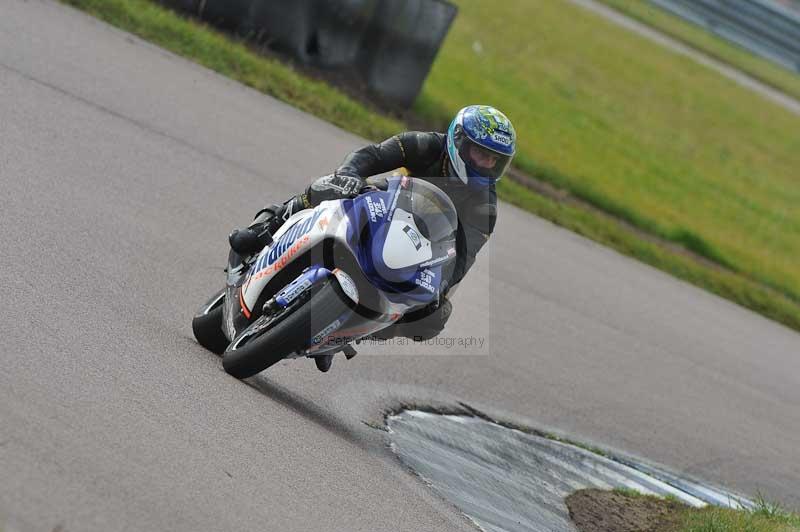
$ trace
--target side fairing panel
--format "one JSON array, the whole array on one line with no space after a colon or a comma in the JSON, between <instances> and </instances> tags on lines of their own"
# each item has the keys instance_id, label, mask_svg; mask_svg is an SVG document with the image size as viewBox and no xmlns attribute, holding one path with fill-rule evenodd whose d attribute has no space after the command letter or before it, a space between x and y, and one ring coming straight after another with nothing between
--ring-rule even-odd
<instances>
[{"instance_id":1,"label":"side fairing panel","mask_svg":"<svg viewBox=\"0 0 800 532\"><path fill-rule=\"evenodd\" d=\"M296 213L275 233L273 243L262 251L251 269L241 291L241 304L251 311L258 300L265 286L276 274L304 253L327 238L345 238L341 234L347 222L343 218L339 202L323 202L320 206Z\"/></svg>"},{"instance_id":2,"label":"side fairing panel","mask_svg":"<svg viewBox=\"0 0 800 532\"><path fill-rule=\"evenodd\" d=\"M431 243L422 235L416 226L412 215L400 209L396 209L388 230L387 236L381 251L381 257L384 264L392 269L402 269L418 265L432 258Z\"/></svg>"}]
</instances>

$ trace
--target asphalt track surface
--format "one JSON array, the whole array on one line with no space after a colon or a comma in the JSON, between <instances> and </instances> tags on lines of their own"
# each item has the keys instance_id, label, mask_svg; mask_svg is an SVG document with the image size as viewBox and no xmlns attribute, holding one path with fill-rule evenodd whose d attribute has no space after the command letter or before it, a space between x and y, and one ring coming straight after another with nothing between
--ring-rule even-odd
<instances>
[{"instance_id":1,"label":"asphalt track surface","mask_svg":"<svg viewBox=\"0 0 800 532\"><path fill-rule=\"evenodd\" d=\"M399 464L386 445L386 433L369 426L382 424L382 412L405 403L453 405L460 400L491 414L648 459L678 471L749 494L757 492L800 507L800 334L511 207L502 205L496 234L457 296L448 337L486 336L482 354L420 346L409 349L420 355L393 355L395 347L372 345L351 361L337 360L331 373L319 374L309 360L284 362L247 384L226 376L218 359L193 342L189 323L194 309L221 283L228 229L245 222L264 202L283 198L334 167L360 139L63 6L44 0L0 0L0 286L4 306L0 328L3 358L0 385L0 524L7 530L351 530L471 530L471 524Z\"/></svg>"}]
</instances>

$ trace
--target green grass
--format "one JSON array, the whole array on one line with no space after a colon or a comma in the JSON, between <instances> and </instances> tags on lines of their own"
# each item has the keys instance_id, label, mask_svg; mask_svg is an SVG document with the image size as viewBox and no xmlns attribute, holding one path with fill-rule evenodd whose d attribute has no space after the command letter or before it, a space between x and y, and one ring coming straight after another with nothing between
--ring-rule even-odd
<instances>
[{"instance_id":1,"label":"green grass","mask_svg":"<svg viewBox=\"0 0 800 532\"><path fill-rule=\"evenodd\" d=\"M613 489L613 492L623 495L630 498L647 497L647 496L636 490L632 488L624 487L618 487Z\"/></svg>"},{"instance_id":2,"label":"green grass","mask_svg":"<svg viewBox=\"0 0 800 532\"><path fill-rule=\"evenodd\" d=\"M682 518L682 526L678 532L800 532L800 515L786 511L776 504L765 502L762 498L753 510L735 510L716 507L708 507L701 509L691 509L684 510Z\"/></svg>"},{"instance_id":3,"label":"green grass","mask_svg":"<svg viewBox=\"0 0 800 532\"><path fill-rule=\"evenodd\" d=\"M800 118L687 58L672 52L568 2L555 0L508 0L497 4L474 0L456 0L461 10L430 74L415 110L424 115L442 121L465 103L486 102L500 106L516 125L519 138L519 167L644 230L677 243L800 301L800 149Z\"/></svg>"},{"instance_id":4,"label":"green grass","mask_svg":"<svg viewBox=\"0 0 800 532\"><path fill-rule=\"evenodd\" d=\"M800 100L800 75L759 57L740 47L714 35L659 8L645 1L639 0L599 0L616 10L650 26L712 57L748 74L768 85Z\"/></svg>"},{"instance_id":5,"label":"green grass","mask_svg":"<svg viewBox=\"0 0 800 532\"><path fill-rule=\"evenodd\" d=\"M763 497L759 497L754 508L737 510L712 506L699 509L686 506L674 497L667 497L665 501L674 503L671 508L679 513L678 518L674 520L674 524L667 524L658 530L673 532L800 532L800 515L783 509L780 505L766 501ZM642 494L635 490L628 488L617 488L612 490L630 499L641 498L657 501L665 500L654 496Z\"/></svg>"},{"instance_id":6,"label":"green grass","mask_svg":"<svg viewBox=\"0 0 800 532\"><path fill-rule=\"evenodd\" d=\"M731 269L723 272L641 238L614 220L540 196L509 180L500 181L499 197L799 330L800 306L785 294L796 297L799 272L793 261L798 255L800 189L795 169L800 167L800 138L797 120L691 62L668 53L568 4L550 0L510 0L489 11L485 2L460 1L461 11L417 104L416 111L433 121L445 122L458 107L475 102L495 103L514 119L521 137L519 163L523 168L648 231L677 242ZM401 122L375 113L331 87L304 77L275 60L258 56L245 46L146 0L62 0L119 27L368 139L379 140L405 128ZM479 39L484 50L478 55L471 46Z\"/></svg>"}]
</instances>

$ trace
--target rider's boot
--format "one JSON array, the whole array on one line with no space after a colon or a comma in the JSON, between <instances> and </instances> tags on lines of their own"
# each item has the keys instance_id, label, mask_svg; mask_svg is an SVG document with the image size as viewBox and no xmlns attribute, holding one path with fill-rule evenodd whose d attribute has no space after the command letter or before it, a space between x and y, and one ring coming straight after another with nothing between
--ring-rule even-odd
<instances>
[{"instance_id":1,"label":"rider's boot","mask_svg":"<svg viewBox=\"0 0 800 532\"><path fill-rule=\"evenodd\" d=\"M328 355L323 355L314 357L314 359L317 369L322 372L326 372L329 371L332 365L333 357L333 353Z\"/></svg>"},{"instance_id":2,"label":"rider's boot","mask_svg":"<svg viewBox=\"0 0 800 532\"><path fill-rule=\"evenodd\" d=\"M283 224L293 214L311 206L305 193L289 198L284 204L276 204L266 207L257 213L255 218L248 228L242 229L235 229L229 236L229 242L232 249L240 255L246 256L259 251L272 242L272 236Z\"/></svg>"},{"instance_id":3,"label":"rider's boot","mask_svg":"<svg viewBox=\"0 0 800 532\"><path fill-rule=\"evenodd\" d=\"M306 192L293 197L282 205L274 205L267 207L258 213L253 223L247 229L235 229L229 236L229 242L232 249L240 255L245 256L258 252L272 241L271 236L292 214L319 204L321 201L355 197L367 184L361 177L334 174L318 178L307 188Z\"/></svg>"},{"instance_id":4,"label":"rider's boot","mask_svg":"<svg viewBox=\"0 0 800 532\"><path fill-rule=\"evenodd\" d=\"M287 207L290 202L286 204L280 205L277 204L269 206L259 211L251 224L247 228L241 229L234 229L229 236L229 243L232 249L241 256L246 256L255 253L259 251L272 242L272 236L280 227L288 216L285 216L287 212Z\"/></svg>"},{"instance_id":5,"label":"rider's boot","mask_svg":"<svg viewBox=\"0 0 800 532\"><path fill-rule=\"evenodd\" d=\"M314 357L315 363L318 369L322 372L326 372L330 370L334 356L334 354L327 355L323 355ZM346 359L349 360L356 356L357 352L351 345L348 344L342 347L342 351L345 355Z\"/></svg>"}]
</instances>

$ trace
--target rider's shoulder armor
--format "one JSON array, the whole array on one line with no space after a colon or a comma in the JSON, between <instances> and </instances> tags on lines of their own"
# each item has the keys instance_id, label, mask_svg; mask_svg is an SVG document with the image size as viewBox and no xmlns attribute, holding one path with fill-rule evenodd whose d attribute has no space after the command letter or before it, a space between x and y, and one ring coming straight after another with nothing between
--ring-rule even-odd
<instances>
[{"instance_id":1,"label":"rider's shoulder armor","mask_svg":"<svg viewBox=\"0 0 800 532\"><path fill-rule=\"evenodd\" d=\"M445 147L445 137L442 133L413 131L400 134L395 137L402 152L404 165L413 176L426 177L441 176L441 162Z\"/></svg>"}]
</instances>

